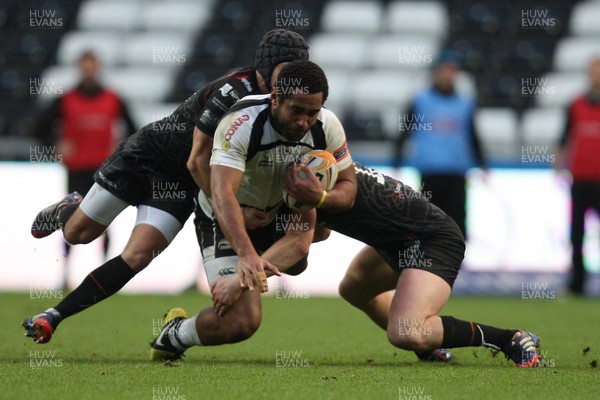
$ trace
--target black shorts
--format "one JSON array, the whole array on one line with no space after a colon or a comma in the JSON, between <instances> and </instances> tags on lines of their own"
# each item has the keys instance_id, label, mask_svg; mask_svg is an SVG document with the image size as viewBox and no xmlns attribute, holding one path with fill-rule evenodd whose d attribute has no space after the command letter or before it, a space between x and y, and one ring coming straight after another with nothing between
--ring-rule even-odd
<instances>
[{"instance_id":1,"label":"black shorts","mask_svg":"<svg viewBox=\"0 0 600 400\"><path fill-rule=\"evenodd\" d=\"M93 185L94 181L93 177L95 172L95 169L86 170L68 171L68 193L76 191L84 197L91 187Z\"/></svg>"},{"instance_id":2,"label":"black shorts","mask_svg":"<svg viewBox=\"0 0 600 400\"><path fill-rule=\"evenodd\" d=\"M197 188L189 179L179 177L175 174L170 174L160 170L157 166L161 161L140 146L133 146L129 142L127 147L120 146L103 164L94 174L94 181L117 197L133 206L146 205L166 212L174 216L183 226L194 209L194 198Z\"/></svg>"},{"instance_id":3,"label":"black shorts","mask_svg":"<svg viewBox=\"0 0 600 400\"><path fill-rule=\"evenodd\" d=\"M465 244L460 228L453 222L447 226L441 229L434 235L425 239L417 239L395 246L375 247L375 249L393 269L400 272L406 268L422 269L440 277L446 281L451 288L457 276L462 262L464 258Z\"/></svg>"}]
</instances>

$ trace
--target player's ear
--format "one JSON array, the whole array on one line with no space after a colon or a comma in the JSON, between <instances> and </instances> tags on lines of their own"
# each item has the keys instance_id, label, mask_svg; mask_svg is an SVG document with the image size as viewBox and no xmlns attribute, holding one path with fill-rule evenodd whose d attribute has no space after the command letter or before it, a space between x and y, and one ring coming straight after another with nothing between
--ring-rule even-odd
<instances>
[{"instance_id":1,"label":"player's ear","mask_svg":"<svg viewBox=\"0 0 600 400\"><path fill-rule=\"evenodd\" d=\"M277 107L279 103L279 97L277 96L277 92L276 87L273 87L271 91L271 106L273 107Z\"/></svg>"}]
</instances>

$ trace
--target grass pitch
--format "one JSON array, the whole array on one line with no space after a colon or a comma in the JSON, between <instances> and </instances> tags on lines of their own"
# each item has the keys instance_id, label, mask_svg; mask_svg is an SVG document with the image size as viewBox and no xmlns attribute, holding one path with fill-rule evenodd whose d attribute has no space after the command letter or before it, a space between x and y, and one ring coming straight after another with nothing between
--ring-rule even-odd
<instances>
[{"instance_id":1,"label":"grass pitch","mask_svg":"<svg viewBox=\"0 0 600 400\"><path fill-rule=\"evenodd\" d=\"M500 354L494 357L487 348L454 349L457 363L444 365L419 362L413 354L393 347L386 341L386 335L361 313L338 298L279 299L272 297L264 298L263 324L255 336L246 342L226 346L195 348L189 350L183 362L162 364L149 362L149 344L163 314L169 307L180 306L193 313L210 304L209 298L194 292L178 296L134 296L118 295L63 322L50 343L41 346L22 336L21 320L53 305L55 301L31 299L29 294L0 294L1 327L0 334L0 399L144 399L148 400L237 399L410 399L421 400L468 399L600 399L600 330L600 300L594 299L561 298L543 301L527 301L511 298L456 297L451 299L442 314L503 327L524 327L540 335L546 368L518 369Z\"/></svg>"}]
</instances>

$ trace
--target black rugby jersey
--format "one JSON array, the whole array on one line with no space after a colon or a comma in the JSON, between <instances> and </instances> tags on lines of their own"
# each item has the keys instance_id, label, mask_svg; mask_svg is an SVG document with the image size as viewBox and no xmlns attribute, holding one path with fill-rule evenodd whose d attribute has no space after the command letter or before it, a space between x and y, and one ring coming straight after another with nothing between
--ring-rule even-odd
<instances>
[{"instance_id":1,"label":"black rugby jersey","mask_svg":"<svg viewBox=\"0 0 600 400\"><path fill-rule=\"evenodd\" d=\"M399 181L370 168L365 167L355 161L354 166L356 171L357 193L353 208L347 211L339 213L332 213L319 209L317 218L320 223L333 230L374 247L384 247L431 236L437 231L454 223L441 209L431 203L425 196Z\"/></svg>"},{"instance_id":2,"label":"black rugby jersey","mask_svg":"<svg viewBox=\"0 0 600 400\"><path fill-rule=\"evenodd\" d=\"M212 137L221 118L238 100L247 95L260 94L255 69L248 67L223 76L209 83L192 95L171 114L163 119L148 124L121 146L121 150L126 152L128 148L148 152L155 163L148 168L155 168L193 182L186 165L192 147L193 131L195 126Z\"/></svg>"}]
</instances>

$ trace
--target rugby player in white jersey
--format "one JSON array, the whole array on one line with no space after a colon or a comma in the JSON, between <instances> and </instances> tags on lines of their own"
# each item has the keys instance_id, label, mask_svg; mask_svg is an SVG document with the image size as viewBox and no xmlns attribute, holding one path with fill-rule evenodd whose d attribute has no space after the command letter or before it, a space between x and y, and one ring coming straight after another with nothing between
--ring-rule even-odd
<instances>
[{"instance_id":1,"label":"rugby player in white jersey","mask_svg":"<svg viewBox=\"0 0 600 400\"><path fill-rule=\"evenodd\" d=\"M162 331L152 344L151 357L155 359L178 359L187 348L196 345L215 345L238 342L250 338L258 328L262 319L260 291L254 289L254 275L260 273L279 274L277 267L261 256L274 251L276 245L274 219L282 204L282 189L287 175L295 187L294 197L303 204L314 205L334 213L351 209L356 195L356 178L342 125L332 112L322 107L328 95L327 80L321 68L306 59L288 63L283 67L270 95L246 97L236 104L220 122L215 135L211 160L211 200L202 192L198 198L204 215L199 218L201 235L200 243L209 284L214 292L219 280L238 273L240 286L250 289L239 292L239 298L221 304L221 310L209 306L190 319L182 309L174 308L167 313ZM337 183L332 190L326 192L321 189L316 177L300 163L302 156L314 149L324 149L333 154L338 163L339 171ZM300 217L310 228L297 234L304 238L296 242L299 251L279 252L287 260L281 260L282 265L298 261L306 255L313 236L315 212L311 210ZM250 207L268 213L264 228L246 231L241 207Z\"/></svg>"}]
</instances>

